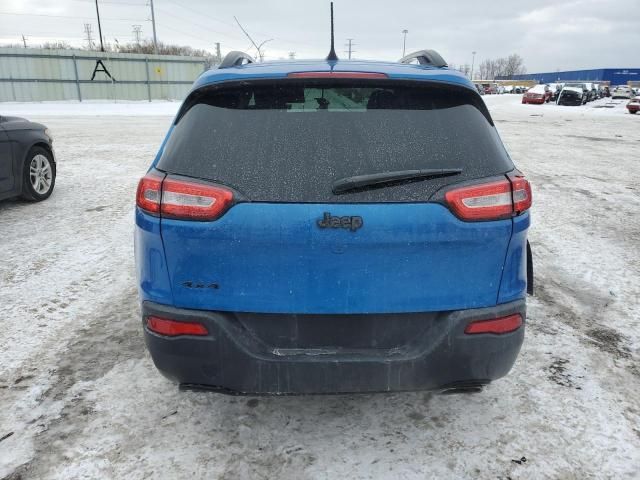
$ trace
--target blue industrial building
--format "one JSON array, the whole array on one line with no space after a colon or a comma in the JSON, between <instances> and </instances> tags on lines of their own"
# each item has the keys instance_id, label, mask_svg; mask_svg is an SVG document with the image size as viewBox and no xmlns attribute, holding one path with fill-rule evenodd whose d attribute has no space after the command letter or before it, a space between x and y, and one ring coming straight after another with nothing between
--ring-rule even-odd
<instances>
[{"instance_id":1,"label":"blue industrial building","mask_svg":"<svg viewBox=\"0 0 640 480\"><path fill-rule=\"evenodd\" d=\"M606 68L600 69L546 72L547 73L534 73L517 75L506 77L504 76L495 78L501 80L533 80L539 83L550 83L572 81L610 82L610 85L626 85L629 81L636 82L640 82L640 68Z\"/></svg>"}]
</instances>

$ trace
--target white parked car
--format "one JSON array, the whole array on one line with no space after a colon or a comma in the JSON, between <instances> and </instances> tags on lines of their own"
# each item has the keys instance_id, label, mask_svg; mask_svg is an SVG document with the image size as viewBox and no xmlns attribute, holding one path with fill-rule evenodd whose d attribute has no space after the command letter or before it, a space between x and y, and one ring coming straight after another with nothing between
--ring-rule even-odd
<instances>
[{"instance_id":1,"label":"white parked car","mask_svg":"<svg viewBox=\"0 0 640 480\"><path fill-rule=\"evenodd\" d=\"M613 99L630 99L634 96L631 88L627 86L616 86L613 91L611 95Z\"/></svg>"}]
</instances>

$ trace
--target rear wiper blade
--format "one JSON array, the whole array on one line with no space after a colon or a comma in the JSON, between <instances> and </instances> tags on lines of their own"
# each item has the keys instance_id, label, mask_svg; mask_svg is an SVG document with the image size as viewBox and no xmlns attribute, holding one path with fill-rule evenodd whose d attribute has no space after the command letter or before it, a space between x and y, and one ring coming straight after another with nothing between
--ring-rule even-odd
<instances>
[{"instance_id":1,"label":"rear wiper blade","mask_svg":"<svg viewBox=\"0 0 640 480\"><path fill-rule=\"evenodd\" d=\"M354 190L363 189L369 187L385 186L403 182L407 180L425 180L431 178L456 175L461 174L463 170L459 168L449 168L445 169L427 169L405 170L367 174L348 177L338 180L332 185L332 193L339 194Z\"/></svg>"}]
</instances>

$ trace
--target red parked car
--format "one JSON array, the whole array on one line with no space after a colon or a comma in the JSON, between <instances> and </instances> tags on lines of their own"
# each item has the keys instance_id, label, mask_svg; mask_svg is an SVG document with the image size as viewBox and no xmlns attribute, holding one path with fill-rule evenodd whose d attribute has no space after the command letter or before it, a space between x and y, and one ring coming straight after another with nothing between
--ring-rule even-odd
<instances>
[{"instance_id":1,"label":"red parked car","mask_svg":"<svg viewBox=\"0 0 640 480\"><path fill-rule=\"evenodd\" d=\"M553 93L548 85L536 85L532 87L525 92L522 99L522 103L525 104L531 103L532 104L541 104L546 103L550 101Z\"/></svg>"},{"instance_id":2,"label":"red parked car","mask_svg":"<svg viewBox=\"0 0 640 480\"><path fill-rule=\"evenodd\" d=\"M633 98L627 103L627 108L630 114L634 114L640 111L640 96L637 96Z\"/></svg>"}]
</instances>

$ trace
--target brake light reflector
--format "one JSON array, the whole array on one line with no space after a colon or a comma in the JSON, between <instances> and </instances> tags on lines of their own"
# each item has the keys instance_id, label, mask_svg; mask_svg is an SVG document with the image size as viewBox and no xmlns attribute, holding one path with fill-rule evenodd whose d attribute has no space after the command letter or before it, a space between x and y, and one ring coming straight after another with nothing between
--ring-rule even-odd
<instances>
[{"instance_id":1,"label":"brake light reflector","mask_svg":"<svg viewBox=\"0 0 640 480\"><path fill-rule=\"evenodd\" d=\"M532 192L530 183L523 177L512 177L511 181L513 192L513 201L514 213L517 215L529 209L532 204Z\"/></svg>"},{"instance_id":2,"label":"brake light reflector","mask_svg":"<svg viewBox=\"0 0 640 480\"><path fill-rule=\"evenodd\" d=\"M328 78L335 79L339 78L362 79L385 79L389 76L383 73L365 72L330 71L324 71L316 72L312 71L310 72L292 72L287 75L288 78Z\"/></svg>"},{"instance_id":3,"label":"brake light reflector","mask_svg":"<svg viewBox=\"0 0 640 480\"><path fill-rule=\"evenodd\" d=\"M206 328L203 324L196 322L189 322L179 321L152 316L147 316L146 321L147 327L153 332L162 335L172 337L186 335L204 336L209 334Z\"/></svg>"},{"instance_id":4,"label":"brake light reflector","mask_svg":"<svg viewBox=\"0 0 640 480\"><path fill-rule=\"evenodd\" d=\"M139 182L136 195L136 202L138 207L150 213L154 213L156 214L160 212L160 207L161 189L163 177L155 173L147 173Z\"/></svg>"},{"instance_id":5,"label":"brake light reflector","mask_svg":"<svg viewBox=\"0 0 640 480\"><path fill-rule=\"evenodd\" d=\"M486 333L495 334L503 334L515 331L521 327L523 323L522 318L520 314L514 314L505 317L494 319L475 321L469 323L465 329L465 334L482 334Z\"/></svg>"},{"instance_id":6,"label":"brake light reflector","mask_svg":"<svg viewBox=\"0 0 640 480\"><path fill-rule=\"evenodd\" d=\"M513 210L513 206L510 182L506 179L500 181L464 187L448 191L445 195L445 199L457 216L464 220L491 220L511 217Z\"/></svg>"},{"instance_id":7,"label":"brake light reflector","mask_svg":"<svg viewBox=\"0 0 640 480\"><path fill-rule=\"evenodd\" d=\"M169 177L163 181L162 191L161 212L163 216L181 219L210 220L217 218L228 209L233 199L233 191L217 186L195 183L173 179Z\"/></svg>"}]
</instances>

